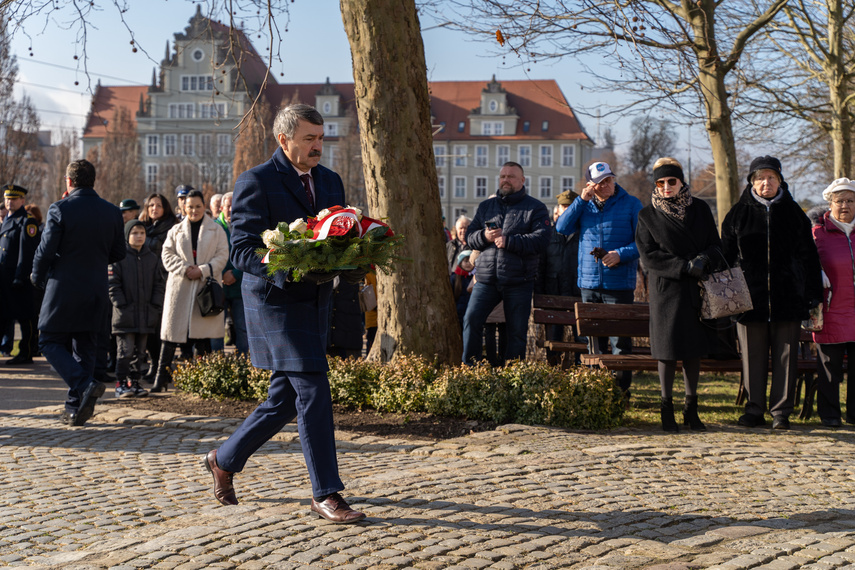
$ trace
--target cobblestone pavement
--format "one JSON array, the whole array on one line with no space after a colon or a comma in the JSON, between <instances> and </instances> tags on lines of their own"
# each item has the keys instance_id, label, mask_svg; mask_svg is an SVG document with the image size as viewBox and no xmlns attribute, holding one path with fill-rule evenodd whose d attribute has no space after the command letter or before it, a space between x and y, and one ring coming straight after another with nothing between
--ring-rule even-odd
<instances>
[{"instance_id":1,"label":"cobblestone pavement","mask_svg":"<svg viewBox=\"0 0 855 570\"><path fill-rule=\"evenodd\" d=\"M413 442L339 432L339 460L350 503L368 513L367 521L351 526L330 525L309 512L309 484L295 431L288 428L261 449L235 479L240 505L226 508L216 503L201 457L238 425L236 420L179 416L98 405L96 416L82 429L59 424L59 406L0 412L0 565L64 569L206 568L273 569L330 568L512 569L589 568L726 569L855 568L855 431L799 428L787 433L715 426L706 434L627 431L588 433L512 425L443 442Z\"/></svg>"}]
</instances>

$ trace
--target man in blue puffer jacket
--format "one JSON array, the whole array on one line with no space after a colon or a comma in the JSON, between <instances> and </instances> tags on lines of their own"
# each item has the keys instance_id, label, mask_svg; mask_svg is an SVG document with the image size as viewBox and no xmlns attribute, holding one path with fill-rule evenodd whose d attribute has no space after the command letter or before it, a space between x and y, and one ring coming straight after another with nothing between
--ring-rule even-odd
<instances>
[{"instance_id":1,"label":"man in blue puffer jacket","mask_svg":"<svg viewBox=\"0 0 855 570\"><path fill-rule=\"evenodd\" d=\"M482 332L487 316L499 302L503 300L507 331L506 358L510 360L525 357L527 331L533 291L540 255L548 246L551 221L548 210L543 203L527 194L523 168L515 162L507 162L500 168L499 189L495 196L480 203L465 235L469 249L481 251L475 266L475 285L464 317L463 334L463 362L472 364L481 358Z\"/></svg>"},{"instance_id":2,"label":"man in blue puffer jacket","mask_svg":"<svg viewBox=\"0 0 855 570\"><path fill-rule=\"evenodd\" d=\"M583 301L591 303L628 304L633 303L639 254L635 242L635 236L638 214L642 207L641 202L616 184L615 176L606 162L595 162L586 169L587 184L580 195L561 216L556 223L558 233L569 235L580 232L578 263L578 283ZM613 354L631 354L631 338L627 337L589 337L589 353L601 354L606 352L610 339ZM631 382L631 371L624 371L619 381L621 389L628 394Z\"/></svg>"}]
</instances>

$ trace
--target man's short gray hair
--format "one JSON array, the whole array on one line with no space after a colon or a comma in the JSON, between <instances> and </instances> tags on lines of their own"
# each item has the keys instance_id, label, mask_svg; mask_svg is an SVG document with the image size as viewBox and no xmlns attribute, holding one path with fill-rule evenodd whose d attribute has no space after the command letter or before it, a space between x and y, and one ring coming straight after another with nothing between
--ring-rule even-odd
<instances>
[{"instance_id":1,"label":"man's short gray hair","mask_svg":"<svg viewBox=\"0 0 855 570\"><path fill-rule=\"evenodd\" d=\"M455 226L459 223L463 221L464 221L468 224L471 223L471 218L468 217L464 215L460 215L455 222Z\"/></svg>"},{"instance_id":2,"label":"man's short gray hair","mask_svg":"<svg viewBox=\"0 0 855 570\"><path fill-rule=\"evenodd\" d=\"M323 117L314 107L301 103L286 106L278 112L273 125L273 133L277 138L280 133L285 135L288 139L293 139L300 120L304 120L315 125L323 125L324 121Z\"/></svg>"},{"instance_id":3,"label":"man's short gray hair","mask_svg":"<svg viewBox=\"0 0 855 570\"><path fill-rule=\"evenodd\" d=\"M223 200L230 199L232 199L233 195L233 191L232 193L231 191L224 194L223 195Z\"/></svg>"}]
</instances>

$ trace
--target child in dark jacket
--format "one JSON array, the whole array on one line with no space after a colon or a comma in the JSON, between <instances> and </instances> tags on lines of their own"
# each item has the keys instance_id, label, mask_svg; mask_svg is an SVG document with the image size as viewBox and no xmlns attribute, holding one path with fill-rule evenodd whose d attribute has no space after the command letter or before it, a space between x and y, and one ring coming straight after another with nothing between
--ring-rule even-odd
<instances>
[{"instance_id":1,"label":"child in dark jacket","mask_svg":"<svg viewBox=\"0 0 855 570\"><path fill-rule=\"evenodd\" d=\"M148 391L139 386L139 366L145 357L148 334L159 334L157 328L162 310L165 290L165 282L159 259L145 244L146 238L145 225L135 218L125 224L125 234L127 242L127 253L123 261L109 265L109 296L113 305L112 331L117 340L116 379L116 398L148 396Z\"/></svg>"}]
</instances>

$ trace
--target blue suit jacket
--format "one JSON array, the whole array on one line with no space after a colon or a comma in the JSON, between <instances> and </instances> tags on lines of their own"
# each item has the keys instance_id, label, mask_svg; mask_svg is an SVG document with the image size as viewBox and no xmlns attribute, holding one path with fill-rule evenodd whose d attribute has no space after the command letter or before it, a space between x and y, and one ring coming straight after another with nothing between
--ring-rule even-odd
<instances>
[{"instance_id":1,"label":"blue suit jacket","mask_svg":"<svg viewBox=\"0 0 855 570\"><path fill-rule=\"evenodd\" d=\"M102 199L92 188L79 188L72 191L67 198L54 203L49 208L43 234L33 262L32 283L45 290L38 325L39 330L49 332L101 332L105 327L111 307L108 295L108 265L124 258L126 250L121 212L119 208Z\"/></svg>"},{"instance_id":2,"label":"blue suit jacket","mask_svg":"<svg viewBox=\"0 0 855 570\"><path fill-rule=\"evenodd\" d=\"M242 293L244 301L251 358L254 366L272 370L300 372L316 372L328 370L326 351L332 281L319 286L308 282L290 283L284 273L269 277L265 266L255 251L264 247L261 235L265 230L275 228L279 222L288 222L316 215L317 211L337 205L346 205L342 181L336 173L322 166L314 167L311 172L314 184L316 210L312 210L297 172L286 158L282 149L278 148L270 160L241 174L235 184L232 206L231 263L243 272Z\"/></svg>"}]
</instances>

